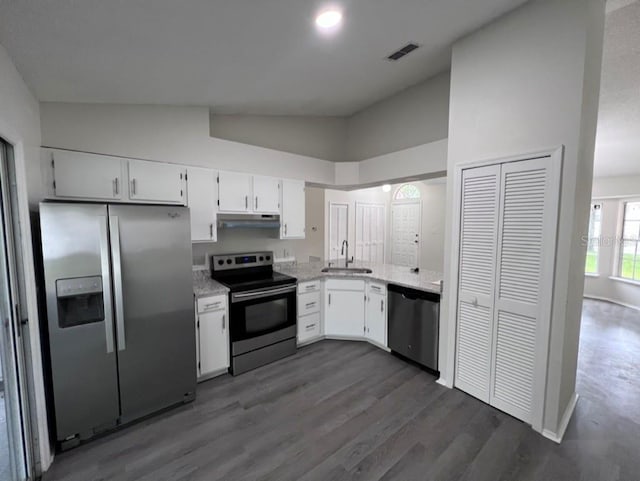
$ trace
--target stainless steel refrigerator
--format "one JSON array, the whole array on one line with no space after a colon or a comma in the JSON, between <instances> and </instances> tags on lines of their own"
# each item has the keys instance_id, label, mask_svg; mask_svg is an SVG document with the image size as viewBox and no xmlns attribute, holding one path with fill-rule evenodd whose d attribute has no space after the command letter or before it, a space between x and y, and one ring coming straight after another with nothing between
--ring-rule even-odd
<instances>
[{"instance_id":1,"label":"stainless steel refrigerator","mask_svg":"<svg viewBox=\"0 0 640 481\"><path fill-rule=\"evenodd\" d=\"M56 203L40 203L40 215L53 396L57 440L61 448L65 449L105 431L173 405L195 399L196 367L192 265L189 210L185 207Z\"/></svg>"}]
</instances>

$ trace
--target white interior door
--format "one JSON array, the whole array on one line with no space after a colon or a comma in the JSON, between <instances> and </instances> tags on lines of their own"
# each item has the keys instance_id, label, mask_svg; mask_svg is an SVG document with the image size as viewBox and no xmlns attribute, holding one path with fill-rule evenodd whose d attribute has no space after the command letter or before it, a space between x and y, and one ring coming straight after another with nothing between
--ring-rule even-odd
<instances>
[{"instance_id":1,"label":"white interior door","mask_svg":"<svg viewBox=\"0 0 640 481\"><path fill-rule=\"evenodd\" d=\"M381 204L376 204L356 203L355 258L360 261L375 263L384 263L384 237L385 207Z\"/></svg>"},{"instance_id":2,"label":"white interior door","mask_svg":"<svg viewBox=\"0 0 640 481\"><path fill-rule=\"evenodd\" d=\"M345 255L341 253L342 242L348 239L348 204L330 203L329 210L329 245L328 260L335 260L344 259Z\"/></svg>"},{"instance_id":3,"label":"white interior door","mask_svg":"<svg viewBox=\"0 0 640 481\"><path fill-rule=\"evenodd\" d=\"M560 184L559 159L549 156L531 160L508 162L498 165L464 170L462 174L455 380L455 386L531 425L541 432L546 377L554 264L554 250L557 227Z\"/></svg>"},{"instance_id":4,"label":"white interior door","mask_svg":"<svg viewBox=\"0 0 640 481\"><path fill-rule=\"evenodd\" d=\"M392 206L392 263L396 265L415 267L419 267L420 226L421 228L421 205L419 201L417 202L410 202L394 203Z\"/></svg>"},{"instance_id":5,"label":"white interior door","mask_svg":"<svg viewBox=\"0 0 640 481\"><path fill-rule=\"evenodd\" d=\"M534 400L535 392L544 393L554 258L553 252L556 234L559 197L559 176L555 174L553 158L547 157L504 164L501 171L500 217L499 224L493 335L492 370L490 404L528 423L540 423L536 428L541 429L542 409L542 399Z\"/></svg>"},{"instance_id":6,"label":"white interior door","mask_svg":"<svg viewBox=\"0 0 640 481\"><path fill-rule=\"evenodd\" d=\"M488 403L491 371L492 328L498 221L500 165L464 170L462 178L462 196L460 226L460 261L457 315L457 325L455 383L456 387Z\"/></svg>"}]
</instances>

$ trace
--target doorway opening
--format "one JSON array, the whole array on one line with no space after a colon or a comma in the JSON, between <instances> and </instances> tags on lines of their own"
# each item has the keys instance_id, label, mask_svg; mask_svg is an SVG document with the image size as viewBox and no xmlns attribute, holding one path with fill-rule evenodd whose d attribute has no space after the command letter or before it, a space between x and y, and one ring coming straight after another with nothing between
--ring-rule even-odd
<instances>
[{"instance_id":1,"label":"doorway opening","mask_svg":"<svg viewBox=\"0 0 640 481\"><path fill-rule=\"evenodd\" d=\"M412 267L419 267L419 261L421 224L421 197L419 188L414 185L408 184L404 184L397 189L394 195L391 210L391 254L392 264L396 265Z\"/></svg>"},{"instance_id":2,"label":"doorway opening","mask_svg":"<svg viewBox=\"0 0 640 481\"><path fill-rule=\"evenodd\" d=\"M0 370L2 380L0 384L0 480L21 481L32 477L33 455L30 432L26 367L24 353L23 321L26 317L26 304L23 300L24 286L24 276L16 260L21 258L20 232L17 211L17 198L15 168L12 146L0 138L0 341Z\"/></svg>"}]
</instances>

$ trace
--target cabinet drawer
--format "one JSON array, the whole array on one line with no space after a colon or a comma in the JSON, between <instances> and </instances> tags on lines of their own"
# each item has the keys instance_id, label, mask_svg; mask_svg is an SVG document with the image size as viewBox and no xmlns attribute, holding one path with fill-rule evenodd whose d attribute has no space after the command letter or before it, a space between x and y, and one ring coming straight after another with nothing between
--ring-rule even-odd
<instances>
[{"instance_id":1,"label":"cabinet drawer","mask_svg":"<svg viewBox=\"0 0 640 481\"><path fill-rule=\"evenodd\" d=\"M226 304L227 296L223 295L218 295L220 296L215 296L197 299L197 309L198 313L224 309L226 308Z\"/></svg>"},{"instance_id":2,"label":"cabinet drawer","mask_svg":"<svg viewBox=\"0 0 640 481\"><path fill-rule=\"evenodd\" d=\"M320 322L320 315L321 314L317 313L298 318L298 342L306 342L306 341L317 337L321 335Z\"/></svg>"},{"instance_id":3,"label":"cabinet drawer","mask_svg":"<svg viewBox=\"0 0 640 481\"><path fill-rule=\"evenodd\" d=\"M320 280L314 280L316 281L311 281L298 284L298 293L301 294L311 292L318 292L320 289Z\"/></svg>"},{"instance_id":4,"label":"cabinet drawer","mask_svg":"<svg viewBox=\"0 0 640 481\"><path fill-rule=\"evenodd\" d=\"M326 281L326 290L339 290L358 291L365 292L365 280L349 279L330 279Z\"/></svg>"},{"instance_id":5,"label":"cabinet drawer","mask_svg":"<svg viewBox=\"0 0 640 481\"><path fill-rule=\"evenodd\" d=\"M303 316L320 311L320 292L311 292L307 293L298 295L298 316Z\"/></svg>"},{"instance_id":6,"label":"cabinet drawer","mask_svg":"<svg viewBox=\"0 0 640 481\"><path fill-rule=\"evenodd\" d=\"M386 295L387 290L385 284L377 282L370 282L368 285L368 290L369 294L377 294Z\"/></svg>"}]
</instances>

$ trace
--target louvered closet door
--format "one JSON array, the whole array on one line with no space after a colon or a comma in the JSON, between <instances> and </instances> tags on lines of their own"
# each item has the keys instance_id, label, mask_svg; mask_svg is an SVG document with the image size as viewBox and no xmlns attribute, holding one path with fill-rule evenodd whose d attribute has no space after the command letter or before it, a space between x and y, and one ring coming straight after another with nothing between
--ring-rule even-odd
<instances>
[{"instance_id":1,"label":"louvered closet door","mask_svg":"<svg viewBox=\"0 0 640 481\"><path fill-rule=\"evenodd\" d=\"M459 288L457 314L457 338L455 384L458 388L488 403L490 395L493 305L497 242L500 166L493 166L464 170L462 176Z\"/></svg>"},{"instance_id":2,"label":"louvered closet door","mask_svg":"<svg viewBox=\"0 0 640 481\"><path fill-rule=\"evenodd\" d=\"M559 180L555 174L553 160L550 157L502 164L496 297L493 336L492 370L490 404L528 423L537 418L533 403L534 392L544 392L544 374L547 354L549 314L545 309L551 296L554 252L558 210ZM535 409L543 409L540 401Z\"/></svg>"}]
</instances>

